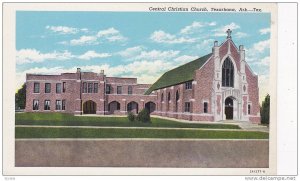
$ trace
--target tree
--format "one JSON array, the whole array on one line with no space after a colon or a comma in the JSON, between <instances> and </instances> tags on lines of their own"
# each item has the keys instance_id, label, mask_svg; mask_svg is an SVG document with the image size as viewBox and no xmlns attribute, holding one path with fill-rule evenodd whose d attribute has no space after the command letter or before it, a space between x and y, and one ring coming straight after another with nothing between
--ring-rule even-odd
<instances>
[{"instance_id":1,"label":"tree","mask_svg":"<svg viewBox=\"0 0 300 181\"><path fill-rule=\"evenodd\" d=\"M269 124L270 110L270 96L271 95L267 94L263 102L262 101L261 111L260 109L261 117L261 123L264 124Z\"/></svg>"},{"instance_id":2,"label":"tree","mask_svg":"<svg viewBox=\"0 0 300 181\"><path fill-rule=\"evenodd\" d=\"M26 84L24 83L20 89L15 93L15 108L18 109L25 109L26 103Z\"/></svg>"},{"instance_id":3,"label":"tree","mask_svg":"<svg viewBox=\"0 0 300 181\"><path fill-rule=\"evenodd\" d=\"M150 113L149 113L147 109L142 109L138 114L136 118L137 121L140 121L146 123L151 123Z\"/></svg>"}]
</instances>

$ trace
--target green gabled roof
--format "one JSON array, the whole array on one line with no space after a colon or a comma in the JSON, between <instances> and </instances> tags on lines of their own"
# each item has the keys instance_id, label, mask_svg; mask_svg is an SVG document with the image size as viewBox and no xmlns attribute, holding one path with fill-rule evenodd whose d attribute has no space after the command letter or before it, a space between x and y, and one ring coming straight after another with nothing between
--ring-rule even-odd
<instances>
[{"instance_id":1,"label":"green gabled roof","mask_svg":"<svg viewBox=\"0 0 300 181\"><path fill-rule=\"evenodd\" d=\"M171 70L165 73L145 92L145 95L149 95L152 91L163 88L193 80L194 72L194 71L198 69L211 57L212 53L211 53L204 56L185 64Z\"/></svg>"}]
</instances>

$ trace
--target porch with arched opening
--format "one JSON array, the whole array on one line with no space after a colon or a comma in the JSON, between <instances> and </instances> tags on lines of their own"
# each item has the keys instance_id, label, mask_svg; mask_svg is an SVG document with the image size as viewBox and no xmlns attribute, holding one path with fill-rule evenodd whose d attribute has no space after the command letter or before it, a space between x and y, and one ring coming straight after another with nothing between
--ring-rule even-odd
<instances>
[{"instance_id":1,"label":"porch with arched opening","mask_svg":"<svg viewBox=\"0 0 300 181\"><path fill-rule=\"evenodd\" d=\"M83 103L83 114L96 114L97 105L94 101L90 100Z\"/></svg>"}]
</instances>

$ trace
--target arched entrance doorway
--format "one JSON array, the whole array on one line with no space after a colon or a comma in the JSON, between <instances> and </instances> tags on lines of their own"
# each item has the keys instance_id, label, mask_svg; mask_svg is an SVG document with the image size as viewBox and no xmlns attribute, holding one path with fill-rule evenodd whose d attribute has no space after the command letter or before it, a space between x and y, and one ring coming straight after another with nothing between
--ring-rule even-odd
<instances>
[{"instance_id":1,"label":"arched entrance doorway","mask_svg":"<svg viewBox=\"0 0 300 181\"><path fill-rule=\"evenodd\" d=\"M132 112L137 114L138 112L138 103L137 103L133 101L131 103L130 101L127 105L127 112Z\"/></svg>"},{"instance_id":2,"label":"arched entrance doorway","mask_svg":"<svg viewBox=\"0 0 300 181\"><path fill-rule=\"evenodd\" d=\"M108 110L109 114L114 114L116 112L120 111L120 103L116 101L113 101L109 103L108 106Z\"/></svg>"},{"instance_id":3,"label":"arched entrance doorway","mask_svg":"<svg viewBox=\"0 0 300 181\"><path fill-rule=\"evenodd\" d=\"M150 113L154 112L156 109L156 104L150 101L151 102L147 102L145 105L145 107L148 111Z\"/></svg>"},{"instance_id":4,"label":"arched entrance doorway","mask_svg":"<svg viewBox=\"0 0 300 181\"><path fill-rule=\"evenodd\" d=\"M96 103L90 100L85 102L84 101L83 108L83 114L96 114L96 111L97 107Z\"/></svg>"},{"instance_id":5,"label":"arched entrance doorway","mask_svg":"<svg viewBox=\"0 0 300 181\"><path fill-rule=\"evenodd\" d=\"M232 97L229 97L225 99L225 113L226 119L233 119L233 109L234 105L233 104L234 102Z\"/></svg>"}]
</instances>

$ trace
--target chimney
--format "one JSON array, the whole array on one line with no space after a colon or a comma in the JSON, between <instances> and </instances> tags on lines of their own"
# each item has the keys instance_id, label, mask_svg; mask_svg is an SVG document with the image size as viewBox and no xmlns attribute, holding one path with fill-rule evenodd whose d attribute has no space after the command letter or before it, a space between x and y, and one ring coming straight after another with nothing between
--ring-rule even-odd
<instances>
[{"instance_id":1,"label":"chimney","mask_svg":"<svg viewBox=\"0 0 300 181\"><path fill-rule=\"evenodd\" d=\"M79 68L77 68L77 73L80 73L81 71L81 69Z\"/></svg>"},{"instance_id":2,"label":"chimney","mask_svg":"<svg viewBox=\"0 0 300 181\"><path fill-rule=\"evenodd\" d=\"M239 48L240 51L244 50L244 46L242 45L240 45Z\"/></svg>"},{"instance_id":3,"label":"chimney","mask_svg":"<svg viewBox=\"0 0 300 181\"><path fill-rule=\"evenodd\" d=\"M218 41L214 41L214 47L217 47L218 45Z\"/></svg>"},{"instance_id":4,"label":"chimney","mask_svg":"<svg viewBox=\"0 0 300 181\"><path fill-rule=\"evenodd\" d=\"M104 70L102 70L101 69L100 74L104 74Z\"/></svg>"}]
</instances>

